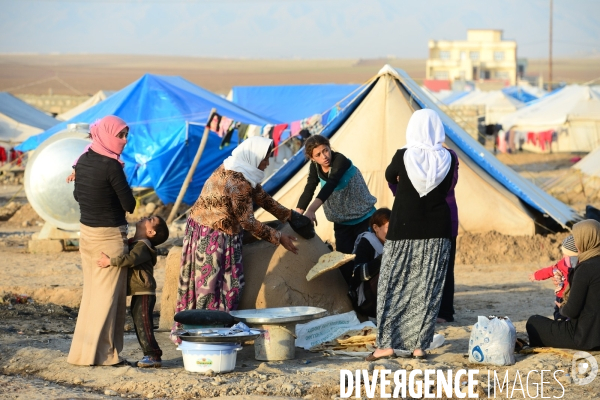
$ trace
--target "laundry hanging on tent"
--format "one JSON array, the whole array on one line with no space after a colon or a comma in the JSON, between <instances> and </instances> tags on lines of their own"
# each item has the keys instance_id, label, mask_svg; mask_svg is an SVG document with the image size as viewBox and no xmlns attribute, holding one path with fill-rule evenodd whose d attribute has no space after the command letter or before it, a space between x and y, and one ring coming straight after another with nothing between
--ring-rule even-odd
<instances>
[{"instance_id":1,"label":"laundry hanging on tent","mask_svg":"<svg viewBox=\"0 0 600 400\"><path fill-rule=\"evenodd\" d=\"M272 139L272 134L274 125L270 124L266 124L262 129L261 137L262 136L266 138Z\"/></svg>"},{"instance_id":2,"label":"laundry hanging on tent","mask_svg":"<svg viewBox=\"0 0 600 400\"><path fill-rule=\"evenodd\" d=\"M272 137L274 144L274 156L278 156L278 148L279 144L281 141L281 136L288 126L288 124L279 124L275 126L274 125Z\"/></svg>"},{"instance_id":3,"label":"laundry hanging on tent","mask_svg":"<svg viewBox=\"0 0 600 400\"><path fill-rule=\"evenodd\" d=\"M4 147L0 146L0 164L4 164L8 159L7 160L7 155L6 151Z\"/></svg>"},{"instance_id":4,"label":"laundry hanging on tent","mask_svg":"<svg viewBox=\"0 0 600 400\"><path fill-rule=\"evenodd\" d=\"M240 123L239 127L238 128L238 143L240 143L247 138L247 133L249 126L249 124L244 123Z\"/></svg>"},{"instance_id":5,"label":"laundry hanging on tent","mask_svg":"<svg viewBox=\"0 0 600 400\"><path fill-rule=\"evenodd\" d=\"M231 142L231 138L233 135L233 133L237 128L239 132L240 127L242 124L238 122L234 121L231 121L230 125L227 131L224 135L219 148L221 150L225 147L229 146Z\"/></svg>"},{"instance_id":6,"label":"laundry hanging on tent","mask_svg":"<svg viewBox=\"0 0 600 400\"><path fill-rule=\"evenodd\" d=\"M219 130L219 126L221 121L222 116L217 113L214 113L209 124L209 129L214 132L218 134Z\"/></svg>"},{"instance_id":7,"label":"laundry hanging on tent","mask_svg":"<svg viewBox=\"0 0 600 400\"><path fill-rule=\"evenodd\" d=\"M323 129L322 118L321 114L316 114L312 116L301 120L300 123L301 129L308 129L311 135L315 135L320 134Z\"/></svg>"},{"instance_id":8,"label":"laundry hanging on tent","mask_svg":"<svg viewBox=\"0 0 600 400\"><path fill-rule=\"evenodd\" d=\"M300 121L293 121L295 122L291 122L290 126L291 132L291 136L297 136L301 129L302 129Z\"/></svg>"},{"instance_id":9,"label":"laundry hanging on tent","mask_svg":"<svg viewBox=\"0 0 600 400\"><path fill-rule=\"evenodd\" d=\"M220 137L224 137L228 131L231 125L234 121L228 117L222 116L220 122L217 133Z\"/></svg>"},{"instance_id":10,"label":"laundry hanging on tent","mask_svg":"<svg viewBox=\"0 0 600 400\"><path fill-rule=\"evenodd\" d=\"M262 135L262 127L260 126L250 124L247 130L246 138L248 138Z\"/></svg>"}]
</instances>

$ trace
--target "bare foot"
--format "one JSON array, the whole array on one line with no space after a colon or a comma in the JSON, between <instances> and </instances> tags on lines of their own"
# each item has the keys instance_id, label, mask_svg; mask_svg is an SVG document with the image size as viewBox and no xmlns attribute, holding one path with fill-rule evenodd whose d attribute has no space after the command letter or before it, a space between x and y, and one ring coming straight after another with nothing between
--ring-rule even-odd
<instances>
[{"instance_id":1,"label":"bare foot","mask_svg":"<svg viewBox=\"0 0 600 400\"><path fill-rule=\"evenodd\" d=\"M426 355L426 353L421 349L415 349L413 352L413 356L418 357L422 357Z\"/></svg>"},{"instance_id":2,"label":"bare foot","mask_svg":"<svg viewBox=\"0 0 600 400\"><path fill-rule=\"evenodd\" d=\"M394 353L393 349L389 348L390 349L378 349L373 352L373 356L377 358L388 356L393 354Z\"/></svg>"},{"instance_id":3,"label":"bare foot","mask_svg":"<svg viewBox=\"0 0 600 400\"><path fill-rule=\"evenodd\" d=\"M447 323L447 320L438 317L437 319L436 317L436 323L441 324Z\"/></svg>"}]
</instances>

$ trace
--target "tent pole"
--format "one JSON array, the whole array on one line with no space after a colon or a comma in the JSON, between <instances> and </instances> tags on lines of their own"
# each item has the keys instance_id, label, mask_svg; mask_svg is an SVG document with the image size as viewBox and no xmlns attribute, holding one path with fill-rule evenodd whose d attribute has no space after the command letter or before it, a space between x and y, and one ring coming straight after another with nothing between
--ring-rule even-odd
<instances>
[{"instance_id":1,"label":"tent pole","mask_svg":"<svg viewBox=\"0 0 600 400\"><path fill-rule=\"evenodd\" d=\"M216 112L216 108L213 108L210 113L203 134L200 145L195 156L191 166L179 192L178 196L168 217L166 221L167 225L171 224L177 213L179 207L187 190L192 177L199 162L207 142L209 134L210 126L213 116Z\"/></svg>"}]
</instances>

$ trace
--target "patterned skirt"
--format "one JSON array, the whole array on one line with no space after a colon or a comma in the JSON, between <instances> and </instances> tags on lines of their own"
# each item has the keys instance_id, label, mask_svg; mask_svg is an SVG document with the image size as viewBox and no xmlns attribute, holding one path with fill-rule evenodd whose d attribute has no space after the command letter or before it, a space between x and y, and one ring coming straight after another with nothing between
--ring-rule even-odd
<instances>
[{"instance_id":1,"label":"patterned skirt","mask_svg":"<svg viewBox=\"0 0 600 400\"><path fill-rule=\"evenodd\" d=\"M433 339L436 318L440 307L442 294L451 247L451 239L441 238L429 239L386 241L384 247L377 294L377 321L378 329L377 344L378 348L390 348L411 351L418 349L427 349Z\"/></svg>"},{"instance_id":2,"label":"patterned skirt","mask_svg":"<svg viewBox=\"0 0 600 400\"><path fill-rule=\"evenodd\" d=\"M179 282L177 296L176 312L192 309L206 309L226 311L237 309L239 303L244 282L242 259L242 234L231 236L218 230L214 230L208 227L200 225L192 219L188 219L184 236L183 243ZM173 330L180 328L180 324L175 323Z\"/></svg>"}]
</instances>

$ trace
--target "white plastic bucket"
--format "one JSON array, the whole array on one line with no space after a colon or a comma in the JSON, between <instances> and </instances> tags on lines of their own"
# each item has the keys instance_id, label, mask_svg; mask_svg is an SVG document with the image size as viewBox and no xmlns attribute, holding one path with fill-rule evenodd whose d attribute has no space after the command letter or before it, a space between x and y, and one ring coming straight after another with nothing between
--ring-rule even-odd
<instances>
[{"instance_id":1,"label":"white plastic bucket","mask_svg":"<svg viewBox=\"0 0 600 400\"><path fill-rule=\"evenodd\" d=\"M238 343L203 343L182 341L179 345L177 349L182 352L184 367L187 371L194 372L204 372L211 370L216 373L227 372L234 370L236 361L237 351L241 350L242 346Z\"/></svg>"}]
</instances>

